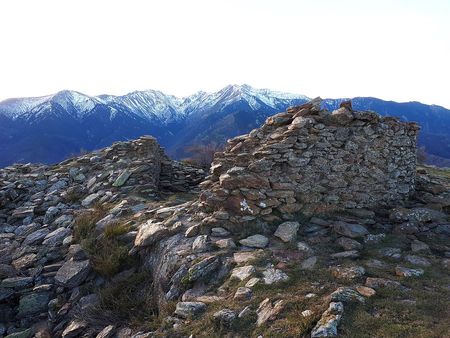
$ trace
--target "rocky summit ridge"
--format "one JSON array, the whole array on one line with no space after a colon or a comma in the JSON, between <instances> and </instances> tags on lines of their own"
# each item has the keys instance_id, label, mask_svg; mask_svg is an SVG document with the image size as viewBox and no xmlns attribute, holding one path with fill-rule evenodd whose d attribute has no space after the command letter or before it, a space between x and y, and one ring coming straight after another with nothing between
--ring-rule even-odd
<instances>
[{"instance_id":1,"label":"rocky summit ridge","mask_svg":"<svg viewBox=\"0 0 450 338\"><path fill-rule=\"evenodd\" d=\"M348 102L332 113L320 108L320 98L268 118L263 127L231 140L224 151L216 154L209 175L194 166L170 160L153 137L143 137L70 159L53 166L28 164L11 166L0 170L0 336L11 337L330 337L444 337L449 334L450 264L450 172L430 167L416 167L416 149L417 125L367 112L354 111Z\"/></svg>"}]
</instances>

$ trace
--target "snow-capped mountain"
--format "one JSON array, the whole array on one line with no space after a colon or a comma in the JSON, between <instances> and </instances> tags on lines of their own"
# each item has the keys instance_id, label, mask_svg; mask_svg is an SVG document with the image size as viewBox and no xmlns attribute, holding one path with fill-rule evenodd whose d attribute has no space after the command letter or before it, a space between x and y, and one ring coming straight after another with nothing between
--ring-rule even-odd
<instances>
[{"instance_id":1,"label":"snow-capped mountain","mask_svg":"<svg viewBox=\"0 0 450 338\"><path fill-rule=\"evenodd\" d=\"M38 162L53 163L84 150L91 150L106 146L116 141L136 138L144 134L154 135L172 156L180 158L186 155L185 150L187 146L198 143L216 142L220 143L231 137L245 133L259 126L267 117L288 107L306 102L309 98L302 95L290 94L263 89L255 89L248 85L230 85L216 92L210 93L201 91L187 97L177 97L154 90L136 91L122 96L104 95L93 97L74 91L65 90L49 96L32 98L10 99L0 102L0 167L16 162ZM352 103L356 109L370 109L385 115L396 115L405 120L418 121L422 127L420 142L432 155L450 158L450 111L438 106L428 106L416 102L400 103L385 101L373 98L355 98ZM326 99L323 105L330 109L336 108L343 99Z\"/></svg>"}]
</instances>

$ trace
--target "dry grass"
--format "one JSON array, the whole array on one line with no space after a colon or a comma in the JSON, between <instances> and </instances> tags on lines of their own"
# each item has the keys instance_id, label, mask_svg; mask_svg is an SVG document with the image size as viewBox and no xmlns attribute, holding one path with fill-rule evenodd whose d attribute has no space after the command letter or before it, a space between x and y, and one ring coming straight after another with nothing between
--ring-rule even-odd
<instances>
[{"instance_id":1,"label":"dry grass","mask_svg":"<svg viewBox=\"0 0 450 338\"><path fill-rule=\"evenodd\" d=\"M83 248L87 253L91 261L93 269L102 276L110 278L132 263L131 259L128 255L129 248L118 240L120 236L128 232L130 227L124 223L116 222L109 224L104 230L102 234L95 231L95 223L105 216L106 210L104 206L96 205L95 207L82 213L76 217L74 225L74 235L75 241L81 244Z\"/></svg>"}]
</instances>

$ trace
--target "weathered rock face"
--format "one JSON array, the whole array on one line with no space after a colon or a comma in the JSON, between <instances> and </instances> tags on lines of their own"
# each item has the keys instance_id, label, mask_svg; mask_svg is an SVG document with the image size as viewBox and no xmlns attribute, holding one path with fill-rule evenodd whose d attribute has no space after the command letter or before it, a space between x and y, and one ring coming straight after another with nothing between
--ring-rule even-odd
<instances>
[{"instance_id":1,"label":"weathered rock face","mask_svg":"<svg viewBox=\"0 0 450 338\"><path fill-rule=\"evenodd\" d=\"M346 106L332 112L320 110L320 98L309 103L270 117L262 127L228 141L229 145L223 153L216 154L209 179L203 184L204 188L200 198L206 210L216 213L225 210L230 214L229 220L220 222L237 224L257 218L269 221L277 220L280 216L300 212L307 214L344 209L371 208L404 200L413 192L415 182L417 125L413 123L403 123L394 118L382 117L372 112L352 111Z\"/></svg>"}]
</instances>

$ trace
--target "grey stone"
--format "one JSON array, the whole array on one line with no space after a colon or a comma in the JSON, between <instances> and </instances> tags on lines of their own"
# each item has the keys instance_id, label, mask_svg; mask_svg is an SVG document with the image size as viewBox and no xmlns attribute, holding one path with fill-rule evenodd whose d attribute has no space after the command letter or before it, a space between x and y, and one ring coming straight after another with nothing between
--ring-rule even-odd
<instances>
[{"instance_id":1,"label":"grey stone","mask_svg":"<svg viewBox=\"0 0 450 338\"><path fill-rule=\"evenodd\" d=\"M253 275L256 271L255 267L251 265L247 265L249 266L238 267L233 269L231 274L231 278L233 278L238 279L242 281L248 278Z\"/></svg>"},{"instance_id":2,"label":"grey stone","mask_svg":"<svg viewBox=\"0 0 450 338\"><path fill-rule=\"evenodd\" d=\"M194 317L200 315L205 312L207 308L206 304L205 304L201 302L178 302L176 305L176 309L174 313L179 316L183 318L189 318Z\"/></svg>"},{"instance_id":3,"label":"grey stone","mask_svg":"<svg viewBox=\"0 0 450 338\"><path fill-rule=\"evenodd\" d=\"M214 320L216 324L217 325L224 328L230 328L233 324L236 318L236 313L233 311L229 309L222 309L222 310L215 312L213 315Z\"/></svg>"},{"instance_id":4,"label":"grey stone","mask_svg":"<svg viewBox=\"0 0 450 338\"><path fill-rule=\"evenodd\" d=\"M395 269L395 272L397 276L406 277L415 277L420 276L424 274L424 270L419 268L415 269L408 268L399 266L398 265Z\"/></svg>"},{"instance_id":5,"label":"grey stone","mask_svg":"<svg viewBox=\"0 0 450 338\"><path fill-rule=\"evenodd\" d=\"M89 260L77 261L70 260L65 262L63 266L58 270L55 277L55 281L60 285L66 287L72 288L77 286L84 282L90 272L91 268Z\"/></svg>"},{"instance_id":6,"label":"grey stone","mask_svg":"<svg viewBox=\"0 0 450 338\"><path fill-rule=\"evenodd\" d=\"M66 228L58 228L52 232L46 235L46 236L42 244L48 246L54 246L61 245L64 239L65 238L71 234L70 230Z\"/></svg>"},{"instance_id":7,"label":"grey stone","mask_svg":"<svg viewBox=\"0 0 450 338\"><path fill-rule=\"evenodd\" d=\"M264 271L263 272L263 280L266 285L269 285L277 283L284 281L287 281L289 278L287 274L280 270L278 269L270 268Z\"/></svg>"},{"instance_id":8,"label":"grey stone","mask_svg":"<svg viewBox=\"0 0 450 338\"><path fill-rule=\"evenodd\" d=\"M328 337L336 337L338 334L338 326L341 320L344 310L344 305L340 302L331 302L327 310L322 314L321 318L313 329L311 333L311 338Z\"/></svg>"},{"instance_id":9,"label":"grey stone","mask_svg":"<svg viewBox=\"0 0 450 338\"><path fill-rule=\"evenodd\" d=\"M341 221L338 221L333 227L334 231L337 233L347 237L354 238L363 237L369 233L367 229L363 226L359 224L346 223Z\"/></svg>"},{"instance_id":10,"label":"grey stone","mask_svg":"<svg viewBox=\"0 0 450 338\"><path fill-rule=\"evenodd\" d=\"M248 247L255 248L265 248L269 242L268 238L262 235L257 234L248 237L239 241L240 244Z\"/></svg>"},{"instance_id":11,"label":"grey stone","mask_svg":"<svg viewBox=\"0 0 450 338\"><path fill-rule=\"evenodd\" d=\"M281 224L278 227L274 234L274 236L278 237L279 238L284 242L291 242L295 240L297 236L297 234L300 224L297 222L288 221Z\"/></svg>"},{"instance_id":12,"label":"grey stone","mask_svg":"<svg viewBox=\"0 0 450 338\"><path fill-rule=\"evenodd\" d=\"M27 295L21 296L18 309L18 316L23 317L28 315L35 314L47 311L47 305L49 301L49 293L45 292L41 293L32 293Z\"/></svg>"}]
</instances>

